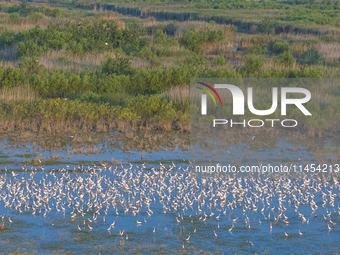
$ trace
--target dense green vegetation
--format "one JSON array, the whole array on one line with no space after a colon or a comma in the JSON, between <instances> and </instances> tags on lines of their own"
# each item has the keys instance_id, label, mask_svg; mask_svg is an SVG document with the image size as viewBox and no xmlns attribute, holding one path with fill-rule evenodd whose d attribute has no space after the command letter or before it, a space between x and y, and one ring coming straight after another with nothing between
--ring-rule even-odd
<instances>
[{"instance_id":1,"label":"dense green vegetation","mask_svg":"<svg viewBox=\"0 0 340 255\"><path fill-rule=\"evenodd\" d=\"M286 10L293 9L297 7L303 7L312 10L336 10L340 8L340 7L337 1L328 0L324 0L321 2L317 2L314 0L303 0L281 1L274 0L264 1L263 0L257 1L233 0L225 0L227 1L217 0L213 2L201 0L180 0L176 1L168 0L144 0L146 1L138 0L117 0L116 3L139 3L143 2L148 3L167 3L192 4L197 8L210 9L208 8L221 9L248 9L252 10L257 9L282 9ZM103 3L110 3L113 1L100 1ZM80 3L83 1L79 1Z\"/></svg>"},{"instance_id":2,"label":"dense green vegetation","mask_svg":"<svg viewBox=\"0 0 340 255\"><path fill-rule=\"evenodd\" d=\"M123 107L119 105L117 106L110 105L108 102L104 103L100 101L100 95L93 93L85 93L81 99L70 100L64 99L48 99L35 101L34 103L28 104L24 101L12 101L1 104L1 113L0 117L2 120L7 119L14 119L18 120L27 118L28 117L37 117L49 119L57 118L62 119L66 119L71 122L77 120L87 120L96 121L100 120L109 122L116 120L134 121L143 120L164 120L171 121L175 118L176 113L171 104L162 99L160 95L143 96L125 99L123 103Z\"/></svg>"},{"instance_id":3,"label":"dense green vegetation","mask_svg":"<svg viewBox=\"0 0 340 255\"><path fill-rule=\"evenodd\" d=\"M47 29L42 29L38 26L22 33L5 32L0 35L0 45L3 46L18 43L17 56L38 57L40 56L49 50L56 50L61 49L64 47L73 54L80 56L87 52L94 51L98 52L109 51L119 47L128 52L138 51L145 45L145 41L140 37L143 35L140 29L131 26L123 30L119 29L115 21L101 21L93 20L92 22L88 21L78 23L72 22L61 24L49 25Z\"/></svg>"},{"instance_id":4,"label":"dense green vegetation","mask_svg":"<svg viewBox=\"0 0 340 255\"><path fill-rule=\"evenodd\" d=\"M222 41L225 39L225 36L221 30L205 30L201 29L199 30L192 29L188 30L183 39L183 43L185 47L186 47L190 50L198 53L198 52L202 50L202 45L207 42L211 42Z\"/></svg>"}]
</instances>

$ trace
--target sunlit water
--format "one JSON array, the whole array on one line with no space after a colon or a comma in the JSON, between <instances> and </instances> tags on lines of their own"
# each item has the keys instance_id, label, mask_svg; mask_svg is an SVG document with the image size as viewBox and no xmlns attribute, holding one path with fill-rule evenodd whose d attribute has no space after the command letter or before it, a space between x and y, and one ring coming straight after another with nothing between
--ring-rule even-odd
<instances>
[{"instance_id":1,"label":"sunlit water","mask_svg":"<svg viewBox=\"0 0 340 255\"><path fill-rule=\"evenodd\" d=\"M10 136L2 139L0 152L1 186L0 218L1 232L0 245L2 253L12 252L59 253L93 254L124 253L165 253L198 253L202 252L231 254L266 253L294 254L337 253L340 245L337 241L339 236L339 193L338 178L301 180L290 178L274 179L270 178L226 179L209 178L201 179L193 175L189 167L189 151L184 149L189 137L181 134L173 134L168 137L160 136L156 139L157 133L140 139L112 134L86 136L81 139L69 134L60 137L46 136L39 139L35 136L23 137ZM264 149L254 152L254 159L261 155L269 160L277 154ZM308 147L302 147L299 153L314 158L308 151ZM315 201L318 208L312 215L311 201ZM289 148L289 144L283 141L278 146ZM304 223L301 215L307 219Z\"/></svg>"}]
</instances>

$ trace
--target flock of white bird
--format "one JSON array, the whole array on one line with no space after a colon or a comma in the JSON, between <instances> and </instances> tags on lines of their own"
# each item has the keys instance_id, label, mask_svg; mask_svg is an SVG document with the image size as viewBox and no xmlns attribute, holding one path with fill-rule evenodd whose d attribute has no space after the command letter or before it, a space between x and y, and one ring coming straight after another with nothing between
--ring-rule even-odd
<instances>
[{"instance_id":1,"label":"flock of white bird","mask_svg":"<svg viewBox=\"0 0 340 255\"><path fill-rule=\"evenodd\" d=\"M43 217L53 210L58 214L68 217L77 222L78 231L92 231L99 221L107 226L107 232L116 231L118 236L128 239L125 229L115 229L117 217L121 214L145 215L144 220L136 221L136 227L141 226L154 214L172 215L176 225L192 221L203 224L209 221L217 226L211 230L211 237L218 237L217 230L222 222L227 220L230 224L228 230L232 235L234 231L242 231L237 226L250 228L255 225L268 224L268 233L272 233L273 225L282 226L296 223L296 233L283 232L286 238L290 236L303 237L304 233L299 230L300 223L308 225L312 221L323 222L329 232L336 227L337 221L340 215L340 209L337 197L340 188L338 176L309 176L289 178L285 176L277 177L257 178L253 176L243 177L219 176L199 177L192 172L189 164L185 167L178 167L173 163L168 166L160 164L160 167L148 169L145 165L98 166L88 167L79 166L73 169L68 167L60 169L46 170L42 168L34 169L23 168L23 172L16 172L5 170L0 176L0 207L8 208L14 210L19 214L24 212ZM0 230L7 230L15 219L3 214ZM182 238L186 243L196 233L196 229ZM109 222L105 220L108 215L116 217L114 221ZM156 233L156 226L152 232ZM250 240L249 244L254 245Z\"/></svg>"}]
</instances>

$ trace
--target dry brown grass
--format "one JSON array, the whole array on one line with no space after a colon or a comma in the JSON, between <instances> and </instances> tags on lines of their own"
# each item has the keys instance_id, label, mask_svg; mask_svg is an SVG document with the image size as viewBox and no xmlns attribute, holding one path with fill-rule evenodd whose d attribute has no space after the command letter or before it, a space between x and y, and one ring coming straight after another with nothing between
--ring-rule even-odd
<instances>
[{"instance_id":1,"label":"dry brown grass","mask_svg":"<svg viewBox=\"0 0 340 255\"><path fill-rule=\"evenodd\" d=\"M9 67L12 67L19 66L17 65L21 62L19 60L13 61L7 61L3 60L5 61L0 61L0 66L3 66L5 69Z\"/></svg>"},{"instance_id":2,"label":"dry brown grass","mask_svg":"<svg viewBox=\"0 0 340 255\"><path fill-rule=\"evenodd\" d=\"M219 30L217 29L224 30L230 30L230 25L220 24L210 24L209 22L201 21L186 21L182 22L177 21L173 22L163 22L166 23L173 23L175 27L177 27L178 30L182 30L182 31L194 28L194 29L198 30L201 29L208 28L212 30Z\"/></svg>"},{"instance_id":3,"label":"dry brown grass","mask_svg":"<svg viewBox=\"0 0 340 255\"><path fill-rule=\"evenodd\" d=\"M321 40L319 39L323 36L320 35L308 34L301 34L299 33L295 34L287 33L283 33L279 35L282 40L298 41L303 42L303 41L307 42L316 41Z\"/></svg>"},{"instance_id":4,"label":"dry brown grass","mask_svg":"<svg viewBox=\"0 0 340 255\"><path fill-rule=\"evenodd\" d=\"M60 69L66 71L72 70L75 71L81 71L87 68L94 70L96 68L109 57L110 58L115 58L116 56L114 52L96 53L86 53L84 57L75 56L66 52L65 50L54 50L48 52L43 56L39 58L39 63L43 65L48 69ZM134 68L148 68L150 61L145 59L142 59L138 57L134 57L132 60L131 67ZM176 61L176 55L171 57L162 57L164 67L169 67L174 65ZM179 46L173 46L173 51L182 51L187 53L187 50L183 48L179 49ZM62 61L62 57L66 57L66 61ZM184 57L180 56L180 60Z\"/></svg>"},{"instance_id":5,"label":"dry brown grass","mask_svg":"<svg viewBox=\"0 0 340 255\"><path fill-rule=\"evenodd\" d=\"M110 11L98 12L93 11L92 13L94 17L98 19L111 20L116 20L119 28L121 29L125 29L126 25L124 24L126 23L119 19L123 16L118 13Z\"/></svg>"},{"instance_id":6,"label":"dry brown grass","mask_svg":"<svg viewBox=\"0 0 340 255\"><path fill-rule=\"evenodd\" d=\"M319 43L316 47L320 54L326 61L333 62L334 60L338 60L340 57L340 43Z\"/></svg>"},{"instance_id":7,"label":"dry brown grass","mask_svg":"<svg viewBox=\"0 0 340 255\"><path fill-rule=\"evenodd\" d=\"M145 19L143 19L143 21L141 23L142 27L146 27L153 26L164 23L162 22L155 21L157 20L153 17Z\"/></svg>"},{"instance_id":8,"label":"dry brown grass","mask_svg":"<svg viewBox=\"0 0 340 255\"><path fill-rule=\"evenodd\" d=\"M178 85L180 86L175 86L168 89L163 92L163 95L170 100L176 104L182 105L184 107L188 105L189 104L190 96L190 87L185 85Z\"/></svg>"},{"instance_id":9,"label":"dry brown grass","mask_svg":"<svg viewBox=\"0 0 340 255\"><path fill-rule=\"evenodd\" d=\"M221 42L210 43L206 43L203 47L204 50L203 51L204 53L208 53L218 55L222 53L220 52L224 52L231 48L234 48L235 46L235 44L233 40L227 39L225 41Z\"/></svg>"},{"instance_id":10,"label":"dry brown grass","mask_svg":"<svg viewBox=\"0 0 340 255\"><path fill-rule=\"evenodd\" d=\"M112 19L116 20L120 19L120 14L116 12L110 11L99 12L93 11L93 16L97 18L107 19L112 20Z\"/></svg>"},{"instance_id":11,"label":"dry brown grass","mask_svg":"<svg viewBox=\"0 0 340 255\"><path fill-rule=\"evenodd\" d=\"M99 65L100 65L102 61L105 61L107 57L115 58L115 52L95 53L86 53L84 57L75 56L71 54L67 54L65 50L54 50L48 52L40 58L39 62L47 68L50 69L75 70L82 70L86 68L95 69ZM66 61L61 61L60 58L66 56L68 60Z\"/></svg>"},{"instance_id":12,"label":"dry brown grass","mask_svg":"<svg viewBox=\"0 0 340 255\"><path fill-rule=\"evenodd\" d=\"M182 22L173 20L167 21L157 21L154 17L150 17L146 19L143 19L132 17L137 20L141 27L146 27L157 26L157 25L161 26L165 26L171 24L173 24L176 30L175 33L175 38L179 38L182 37L186 30L192 29L193 28L197 30L201 29L208 28L212 30L216 30L220 29L225 31L228 38L233 37L234 37L234 33L230 30L231 25L221 24L210 24L209 22L201 21L184 21Z\"/></svg>"},{"instance_id":13,"label":"dry brown grass","mask_svg":"<svg viewBox=\"0 0 340 255\"><path fill-rule=\"evenodd\" d=\"M133 58L132 65L131 63L132 68L147 68L149 65L149 60L139 58L135 57L137 58Z\"/></svg>"},{"instance_id":14,"label":"dry brown grass","mask_svg":"<svg viewBox=\"0 0 340 255\"><path fill-rule=\"evenodd\" d=\"M307 45L300 42L294 42L289 45L291 53L294 55L302 54L303 52L307 51L312 47L311 45Z\"/></svg>"},{"instance_id":15,"label":"dry brown grass","mask_svg":"<svg viewBox=\"0 0 340 255\"><path fill-rule=\"evenodd\" d=\"M227 69L240 68L243 66L243 61L241 60L236 60L234 61L227 61L226 63L226 67Z\"/></svg>"},{"instance_id":16,"label":"dry brown grass","mask_svg":"<svg viewBox=\"0 0 340 255\"><path fill-rule=\"evenodd\" d=\"M44 56L40 57L39 63L43 65L48 69L53 70L59 70L80 72L88 68L92 70L96 69L102 62L106 61L107 58L114 58L116 57L114 52L96 53L86 53L84 57L74 56L71 54L67 54L65 50L61 50L59 51L51 51L47 52ZM132 60L131 65L132 68L149 68L150 61L146 59L142 59L138 57L134 57ZM167 68L175 65L175 57L171 57L167 58L162 58L162 65ZM60 57L66 57L67 61L62 61Z\"/></svg>"},{"instance_id":17,"label":"dry brown grass","mask_svg":"<svg viewBox=\"0 0 340 255\"><path fill-rule=\"evenodd\" d=\"M50 51L46 54L40 58L39 63L43 65L49 69L60 69L66 71L72 70L75 71L82 71L87 68L94 70L96 68L109 57L114 58L116 57L114 52L96 53L87 53L84 57L74 56L66 53L64 49L59 51ZM148 68L151 61L144 59L138 58L137 56L132 59L131 68ZM169 67L174 65L174 62L170 60L166 60L162 62L164 67ZM61 61L60 57L65 57L66 55L67 61Z\"/></svg>"},{"instance_id":18,"label":"dry brown grass","mask_svg":"<svg viewBox=\"0 0 340 255\"><path fill-rule=\"evenodd\" d=\"M22 85L17 87L11 88L4 88L0 89L0 102L8 102L14 100L25 100L31 102L35 101L37 98L36 94L31 90L29 85L28 84L24 84Z\"/></svg>"},{"instance_id":19,"label":"dry brown grass","mask_svg":"<svg viewBox=\"0 0 340 255\"><path fill-rule=\"evenodd\" d=\"M64 21L84 19L88 18L88 14L92 12L88 10L78 10L80 9L69 10L66 7L54 6L48 3L29 2L29 5L37 7L44 6L52 9L57 8L61 10L65 14L65 17L56 17L58 18L47 16L43 16L43 19L37 22L30 20L29 16L24 18L22 17L20 18L20 22L16 24L10 21L9 18L10 14L4 12L0 12L0 33L4 31L15 31L13 32L25 31L35 27L38 24L42 29L46 29L49 24L54 24L59 23ZM0 5L9 7L15 4L20 5L21 1L12 0L10 3L2 1ZM118 21L118 24L121 28L125 26L124 22ZM108 18L111 18L110 14Z\"/></svg>"},{"instance_id":20,"label":"dry brown grass","mask_svg":"<svg viewBox=\"0 0 340 255\"><path fill-rule=\"evenodd\" d=\"M263 66L262 71L266 71L270 69L275 68L277 70L291 69L298 68L301 66L297 64L292 65L294 66L288 67L284 65L279 63L275 63L273 59L269 59L269 60L265 62Z\"/></svg>"},{"instance_id":21,"label":"dry brown grass","mask_svg":"<svg viewBox=\"0 0 340 255\"><path fill-rule=\"evenodd\" d=\"M0 32L9 31L17 32L22 31L26 31L32 28L33 28L37 25L39 25L41 29L46 29L47 27L50 23L54 24L58 23L62 19L58 18L55 18L51 17L43 16L43 19L38 22L35 22L29 19L29 17L23 18L17 23L14 23L9 20L9 15L8 13L0 12Z\"/></svg>"}]
</instances>

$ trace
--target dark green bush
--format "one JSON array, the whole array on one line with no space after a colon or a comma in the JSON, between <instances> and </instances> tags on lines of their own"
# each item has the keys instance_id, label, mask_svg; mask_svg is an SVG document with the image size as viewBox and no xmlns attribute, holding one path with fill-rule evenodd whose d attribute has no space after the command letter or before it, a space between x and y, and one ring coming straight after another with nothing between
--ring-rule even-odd
<instances>
[{"instance_id":1,"label":"dark green bush","mask_svg":"<svg viewBox=\"0 0 340 255\"><path fill-rule=\"evenodd\" d=\"M102 63L98 69L97 73L106 74L115 74L119 75L124 74L130 74L132 73L131 62L131 58L125 57L118 57L114 59L113 58L109 58L103 63Z\"/></svg>"},{"instance_id":2,"label":"dark green bush","mask_svg":"<svg viewBox=\"0 0 340 255\"><path fill-rule=\"evenodd\" d=\"M153 53L150 47L144 46L137 54L137 56L142 58L149 59L153 56Z\"/></svg>"},{"instance_id":3,"label":"dark green bush","mask_svg":"<svg viewBox=\"0 0 340 255\"><path fill-rule=\"evenodd\" d=\"M3 68L1 72L0 70L0 74L2 72L0 83L0 87L5 87L10 88L18 86L22 84L28 83L28 75L22 69L10 67L5 70Z\"/></svg>"},{"instance_id":4,"label":"dark green bush","mask_svg":"<svg viewBox=\"0 0 340 255\"><path fill-rule=\"evenodd\" d=\"M318 51L317 51L314 47L309 50L301 54L300 59L300 64L313 65L319 64L320 63L322 58L321 57Z\"/></svg>"},{"instance_id":5,"label":"dark green bush","mask_svg":"<svg viewBox=\"0 0 340 255\"><path fill-rule=\"evenodd\" d=\"M165 45L167 41L167 36L166 32L162 33L164 32L160 29L156 30L154 35L154 39L153 39L155 44L158 44Z\"/></svg>"},{"instance_id":6,"label":"dark green bush","mask_svg":"<svg viewBox=\"0 0 340 255\"><path fill-rule=\"evenodd\" d=\"M226 61L223 55L219 55L213 63L213 64L218 65L222 65L220 66L225 65L226 65Z\"/></svg>"},{"instance_id":7,"label":"dark green bush","mask_svg":"<svg viewBox=\"0 0 340 255\"><path fill-rule=\"evenodd\" d=\"M264 45L262 45L256 44L248 48L248 52L251 54L260 55L266 53L268 51L266 46Z\"/></svg>"},{"instance_id":8,"label":"dark green bush","mask_svg":"<svg viewBox=\"0 0 340 255\"><path fill-rule=\"evenodd\" d=\"M284 51L279 57L275 57L274 60L274 62L284 65L286 67L292 67L296 64L296 60L295 59L290 52L291 51Z\"/></svg>"},{"instance_id":9,"label":"dark green bush","mask_svg":"<svg viewBox=\"0 0 340 255\"><path fill-rule=\"evenodd\" d=\"M286 51L289 51L289 44L287 43L283 44L282 42L276 42L273 46L273 50L275 54L280 54Z\"/></svg>"},{"instance_id":10,"label":"dark green bush","mask_svg":"<svg viewBox=\"0 0 340 255\"><path fill-rule=\"evenodd\" d=\"M253 54L249 55L247 55L245 59L244 65L241 70L244 74L248 76L252 74L255 74L261 72L264 62L263 56L257 56Z\"/></svg>"},{"instance_id":11,"label":"dark green bush","mask_svg":"<svg viewBox=\"0 0 340 255\"><path fill-rule=\"evenodd\" d=\"M264 33L268 34L272 32L274 25L271 19L272 18L266 17L265 16L261 23L261 31Z\"/></svg>"},{"instance_id":12,"label":"dark green bush","mask_svg":"<svg viewBox=\"0 0 340 255\"><path fill-rule=\"evenodd\" d=\"M14 24L18 24L20 21L21 20L19 14L17 13L11 13L9 17L9 21L13 23Z\"/></svg>"},{"instance_id":13,"label":"dark green bush","mask_svg":"<svg viewBox=\"0 0 340 255\"><path fill-rule=\"evenodd\" d=\"M15 41L15 33L11 31L6 31L2 33L1 32L0 39L0 46L2 47L13 44Z\"/></svg>"},{"instance_id":14,"label":"dark green bush","mask_svg":"<svg viewBox=\"0 0 340 255\"><path fill-rule=\"evenodd\" d=\"M24 43L25 47L21 47L20 51L16 55L20 57L24 55L31 57L36 57L40 56L45 52L51 49L60 49L65 45L68 50L75 55L81 56L87 52L98 52L111 51L116 48L121 48L127 53L138 52L146 45L143 31L136 27L130 26L125 29L119 29L116 21L93 20L93 21L59 23L53 25L49 25L47 29L43 30L38 26L26 32L16 34L9 32L4 32L0 34L0 45L9 45L18 42ZM19 18L17 13L11 13L17 18Z\"/></svg>"},{"instance_id":15,"label":"dark green bush","mask_svg":"<svg viewBox=\"0 0 340 255\"><path fill-rule=\"evenodd\" d=\"M30 15L29 15L31 20L37 22L43 19L43 15L37 12L32 12L34 13L30 13Z\"/></svg>"},{"instance_id":16,"label":"dark green bush","mask_svg":"<svg viewBox=\"0 0 340 255\"><path fill-rule=\"evenodd\" d=\"M183 45L190 50L195 52L197 53L202 50L202 45L207 42L213 42L222 41L225 39L225 35L223 31L221 30L215 30L201 29L199 30L191 29L186 32L186 33L182 40Z\"/></svg>"}]
</instances>

